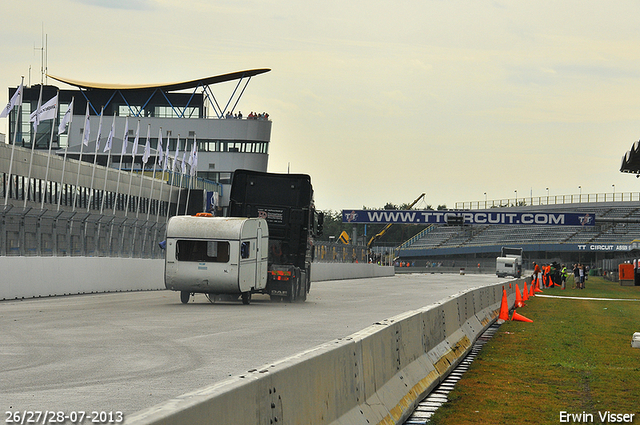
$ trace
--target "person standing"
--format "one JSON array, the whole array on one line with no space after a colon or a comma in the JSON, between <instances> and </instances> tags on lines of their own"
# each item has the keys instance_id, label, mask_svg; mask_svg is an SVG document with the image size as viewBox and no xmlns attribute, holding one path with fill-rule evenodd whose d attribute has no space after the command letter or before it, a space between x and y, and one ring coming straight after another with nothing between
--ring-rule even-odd
<instances>
[{"instance_id":1,"label":"person standing","mask_svg":"<svg viewBox=\"0 0 640 425\"><path fill-rule=\"evenodd\" d=\"M568 273L567 270L566 265L563 264L562 266L561 273L561 289L564 290L566 289L566 282Z\"/></svg>"},{"instance_id":2,"label":"person standing","mask_svg":"<svg viewBox=\"0 0 640 425\"><path fill-rule=\"evenodd\" d=\"M551 266L548 262L543 268L544 272L544 279L545 287L549 288L553 286L551 282Z\"/></svg>"},{"instance_id":3,"label":"person standing","mask_svg":"<svg viewBox=\"0 0 640 425\"><path fill-rule=\"evenodd\" d=\"M573 289L575 289L579 287L579 279L580 281L579 273L579 269L578 264L574 264L573 270L574 276L574 284L572 288Z\"/></svg>"},{"instance_id":4,"label":"person standing","mask_svg":"<svg viewBox=\"0 0 640 425\"><path fill-rule=\"evenodd\" d=\"M540 266L535 262L534 263L534 275L535 283L540 290L541 288L541 279L542 279Z\"/></svg>"},{"instance_id":5,"label":"person standing","mask_svg":"<svg viewBox=\"0 0 640 425\"><path fill-rule=\"evenodd\" d=\"M585 271L584 266L585 265L581 264L579 266L579 271L580 287L578 288L583 289L584 289L585 283Z\"/></svg>"}]
</instances>

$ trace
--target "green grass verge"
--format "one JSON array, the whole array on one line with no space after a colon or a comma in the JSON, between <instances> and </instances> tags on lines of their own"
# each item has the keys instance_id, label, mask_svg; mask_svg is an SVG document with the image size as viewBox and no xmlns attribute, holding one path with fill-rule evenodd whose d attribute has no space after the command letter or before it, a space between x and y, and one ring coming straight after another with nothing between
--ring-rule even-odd
<instances>
[{"instance_id":1,"label":"green grass verge","mask_svg":"<svg viewBox=\"0 0 640 425\"><path fill-rule=\"evenodd\" d=\"M545 424L572 423L603 423L598 415L606 412L634 414L633 423L640 423L640 349L630 347L633 332L640 332L640 301L617 301L613 299L640 299L640 287L624 287L597 277L589 277L584 290L571 289L571 283L565 291L558 288L544 290L544 295L604 298L612 299L607 301L579 299L535 297L526 301L526 306L516 310L534 323L510 321L503 324L492 339L486 344L449 396L449 402L443 405L431 419L430 424ZM561 421L561 411L570 414L592 414L583 420L565 416Z\"/></svg>"}]
</instances>

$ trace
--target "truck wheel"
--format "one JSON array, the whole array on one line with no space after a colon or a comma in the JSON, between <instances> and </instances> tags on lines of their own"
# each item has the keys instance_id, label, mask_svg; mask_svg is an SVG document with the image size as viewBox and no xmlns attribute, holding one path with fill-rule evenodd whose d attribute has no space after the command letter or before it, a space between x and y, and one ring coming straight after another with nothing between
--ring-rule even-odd
<instances>
[{"instance_id":1,"label":"truck wheel","mask_svg":"<svg viewBox=\"0 0 640 425\"><path fill-rule=\"evenodd\" d=\"M190 292L188 291L181 291L180 294L180 299L183 304L187 304L189 302L190 296Z\"/></svg>"},{"instance_id":2,"label":"truck wheel","mask_svg":"<svg viewBox=\"0 0 640 425\"><path fill-rule=\"evenodd\" d=\"M250 304L251 297L251 293L249 292L244 292L241 294L242 302L245 306L246 305Z\"/></svg>"},{"instance_id":3,"label":"truck wheel","mask_svg":"<svg viewBox=\"0 0 640 425\"><path fill-rule=\"evenodd\" d=\"M306 279L305 278L305 282L300 285L299 290L296 301L301 302L305 302L307 298L307 290L308 292Z\"/></svg>"},{"instance_id":4,"label":"truck wheel","mask_svg":"<svg viewBox=\"0 0 640 425\"><path fill-rule=\"evenodd\" d=\"M289 283L290 282L287 295L287 302L291 303L295 301L296 297L296 295L295 297L297 287L296 283L296 279L290 279Z\"/></svg>"}]
</instances>

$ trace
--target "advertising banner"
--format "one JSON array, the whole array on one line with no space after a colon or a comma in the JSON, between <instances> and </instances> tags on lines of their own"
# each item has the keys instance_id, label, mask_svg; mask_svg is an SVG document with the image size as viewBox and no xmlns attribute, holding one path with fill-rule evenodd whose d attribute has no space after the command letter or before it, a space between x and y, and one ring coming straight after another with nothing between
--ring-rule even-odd
<instances>
[{"instance_id":1,"label":"advertising banner","mask_svg":"<svg viewBox=\"0 0 640 425\"><path fill-rule=\"evenodd\" d=\"M454 211L442 210L438 211L428 210L342 210L342 223L370 223L380 224L391 223L414 224L450 224L463 225L477 224L482 225L489 224L512 225L545 225L568 226L593 226L595 222L595 214L590 213L539 212L461 211Z\"/></svg>"}]
</instances>

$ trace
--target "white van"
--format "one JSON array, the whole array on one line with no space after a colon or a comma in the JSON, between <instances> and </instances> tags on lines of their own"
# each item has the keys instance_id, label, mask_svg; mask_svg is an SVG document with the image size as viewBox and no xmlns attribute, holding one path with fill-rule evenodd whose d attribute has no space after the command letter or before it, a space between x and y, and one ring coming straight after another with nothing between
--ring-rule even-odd
<instances>
[{"instance_id":1,"label":"white van","mask_svg":"<svg viewBox=\"0 0 640 425\"><path fill-rule=\"evenodd\" d=\"M165 285L167 289L181 292L181 302L188 303L191 293L204 293L213 295L224 294L241 295L243 303L248 304L252 293L259 292L266 287L268 267L267 263L269 234L266 221L261 218L242 218L199 216L174 216L168 221L167 230L165 268Z\"/></svg>"}]
</instances>

